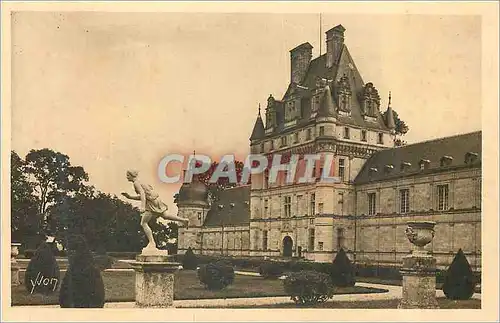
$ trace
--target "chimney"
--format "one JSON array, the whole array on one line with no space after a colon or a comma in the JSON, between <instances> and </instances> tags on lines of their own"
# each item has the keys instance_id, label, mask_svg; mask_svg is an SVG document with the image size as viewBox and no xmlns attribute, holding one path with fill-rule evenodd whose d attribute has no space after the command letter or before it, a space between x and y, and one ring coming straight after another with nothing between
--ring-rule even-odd
<instances>
[{"instance_id":1,"label":"chimney","mask_svg":"<svg viewBox=\"0 0 500 323\"><path fill-rule=\"evenodd\" d=\"M326 32L327 56L326 61L326 65L328 69L338 62L341 53L343 48L344 40L344 32L346 29L342 25L338 25L334 27Z\"/></svg>"},{"instance_id":2,"label":"chimney","mask_svg":"<svg viewBox=\"0 0 500 323\"><path fill-rule=\"evenodd\" d=\"M300 84L304 77L312 57L312 50L313 46L307 42L298 46L290 51L291 63L291 83Z\"/></svg>"}]
</instances>

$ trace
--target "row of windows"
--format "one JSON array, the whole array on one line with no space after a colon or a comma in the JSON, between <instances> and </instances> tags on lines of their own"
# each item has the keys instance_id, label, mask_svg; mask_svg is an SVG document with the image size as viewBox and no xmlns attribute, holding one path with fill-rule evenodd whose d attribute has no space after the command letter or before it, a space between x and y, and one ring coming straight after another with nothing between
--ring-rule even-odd
<instances>
[{"instance_id":1,"label":"row of windows","mask_svg":"<svg viewBox=\"0 0 500 323\"><path fill-rule=\"evenodd\" d=\"M292 209L291 196L285 196L283 201L284 209L284 217L291 217L292 215ZM310 214L314 215L316 211L315 204L316 204L315 197L315 193L311 193L313 194L310 194L310 201L309 208ZM270 213L269 204L269 200L265 198L264 203L264 217L269 217ZM302 195L297 195L297 209L302 203ZM323 211L323 203L319 203L319 208L321 214Z\"/></svg>"},{"instance_id":2,"label":"row of windows","mask_svg":"<svg viewBox=\"0 0 500 323\"><path fill-rule=\"evenodd\" d=\"M344 126L344 136L343 134L344 139L351 139L350 132L350 128ZM284 135L286 136L281 137L281 146L279 147L284 147L288 145L288 136ZM291 135L294 144L299 143L299 133L297 132ZM312 128L304 130L306 131L306 140L312 140ZM367 142L367 130L361 130L361 141ZM378 133L378 137L377 144L384 144L383 137L383 133ZM324 126L319 126L319 136L325 136L325 130ZM270 150L275 150L274 140L270 140L270 146L271 144ZM260 143L261 152L264 152L264 143Z\"/></svg>"},{"instance_id":3,"label":"row of windows","mask_svg":"<svg viewBox=\"0 0 500 323\"><path fill-rule=\"evenodd\" d=\"M448 183L443 185L437 185L437 209L440 211L448 210L449 206L449 187ZM410 189L400 189L399 192L399 212L403 214L410 212ZM368 205L368 215L376 215L376 193L367 193Z\"/></svg>"},{"instance_id":4,"label":"row of windows","mask_svg":"<svg viewBox=\"0 0 500 323\"><path fill-rule=\"evenodd\" d=\"M310 251L314 251L315 249L315 229L311 227L308 231L308 250ZM344 247L344 243L345 239L344 234L344 229L342 228L338 228L337 231L337 250L339 250ZM262 235L262 248L264 251L268 250L269 246L268 245L268 232L267 230L263 230ZM318 244L318 250L321 251L323 250L324 244L323 242L319 241Z\"/></svg>"}]
</instances>

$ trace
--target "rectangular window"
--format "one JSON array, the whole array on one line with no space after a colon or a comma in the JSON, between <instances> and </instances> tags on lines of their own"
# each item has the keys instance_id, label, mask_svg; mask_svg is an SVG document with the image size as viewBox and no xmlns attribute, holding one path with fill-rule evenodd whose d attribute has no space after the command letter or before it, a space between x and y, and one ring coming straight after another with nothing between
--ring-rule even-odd
<instances>
[{"instance_id":1,"label":"rectangular window","mask_svg":"<svg viewBox=\"0 0 500 323\"><path fill-rule=\"evenodd\" d=\"M322 251L323 249L323 242L318 242L318 247L319 251Z\"/></svg>"},{"instance_id":2,"label":"rectangular window","mask_svg":"<svg viewBox=\"0 0 500 323\"><path fill-rule=\"evenodd\" d=\"M297 195L296 208L296 214L299 215L300 215L299 211L301 210L302 202L302 195Z\"/></svg>"},{"instance_id":3,"label":"rectangular window","mask_svg":"<svg viewBox=\"0 0 500 323\"><path fill-rule=\"evenodd\" d=\"M311 228L313 229L309 229L309 245L308 247L309 251L314 251L315 239L315 229Z\"/></svg>"},{"instance_id":4,"label":"rectangular window","mask_svg":"<svg viewBox=\"0 0 500 323\"><path fill-rule=\"evenodd\" d=\"M324 203L323 205L323 203L319 203L318 206L318 208L319 214L323 214Z\"/></svg>"},{"instance_id":5,"label":"rectangular window","mask_svg":"<svg viewBox=\"0 0 500 323\"><path fill-rule=\"evenodd\" d=\"M286 146L287 144L287 138L288 137L284 136L281 138L281 142L282 146Z\"/></svg>"},{"instance_id":6,"label":"rectangular window","mask_svg":"<svg viewBox=\"0 0 500 323\"><path fill-rule=\"evenodd\" d=\"M294 143L298 143L299 141L299 135L300 134L296 133L294 135Z\"/></svg>"},{"instance_id":7,"label":"rectangular window","mask_svg":"<svg viewBox=\"0 0 500 323\"><path fill-rule=\"evenodd\" d=\"M312 135L312 132L310 128L308 130L307 128L306 135L306 140L310 140Z\"/></svg>"},{"instance_id":8,"label":"rectangular window","mask_svg":"<svg viewBox=\"0 0 500 323\"><path fill-rule=\"evenodd\" d=\"M376 211L375 212L376 204L376 193L368 193L368 215L375 215Z\"/></svg>"},{"instance_id":9,"label":"rectangular window","mask_svg":"<svg viewBox=\"0 0 500 323\"><path fill-rule=\"evenodd\" d=\"M264 199L264 217L266 217L267 218L269 214L268 202L267 198L265 201Z\"/></svg>"},{"instance_id":10,"label":"rectangular window","mask_svg":"<svg viewBox=\"0 0 500 323\"><path fill-rule=\"evenodd\" d=\"M449 190L448 185L439 185L437 186L438 194L438 210L447 210L448 208Z\"/></svg>"},{"instance_id":11,"label":"rectangular window","mask_svg":"<svg viewBox=\"0 0 500 323\"><path fill-rule=\"evenodd\" d=\"M285 217L291 217L291 196L285 196L284 199L284 205L285 213Z\"/></svg>"},{"instance_id":12,"label":"rectangular window","mask_svg":"<svg viewBox=\"0 0 500 323\"><path fill-rule=\"evenodd\" d=\"M198 218L198 220L201 220L202 218L202 213L201 212L197 212Z\"/></svg>"},{"instance_id":13,"label":"rectangular window","mask_svg":"<svg viewBox=\"0 0 500 323\"><path fill-rule=\"evenodd\" d=\"M325 131L324 126L320 126L319 129L319 134L320 136L324 136L324 129Z\"/></svg>"},{"instance_id":14,"label":"rectangular window","mask_svg":"<svg viewBox=\"0 0 500 323\"><path fill-rule=\"evenodd\" d=\"M366 130L362 130L361 133L361 140L363 141L367 141L367 139L366 134L367 136Z\"/></svg>"},{"instance_id":15,"label":"rectangular window","mask_svg":"<svg viewBox=\"0 0 500 323\"><path fill-rule=\"evenodd\" d=\"M263 232L262 248L265 252L268 248L268 233L265 229Z\"/></svg>"},{"instance_id":16,"label":"rectangular window","mask_svg":"<svg viewBox=\"0 0 500 323\"><path fill-rule=\"evenodd\" d=\"M342 182L343 180L344 182L345 170L345 159L341 159L343 158L339 159L339 170L338 175Z\"/></svg>"},{"instance_id":17,"label":"rectangular window","mask_svg":"<svg viewBox=\"0 0 500 323\"><path fill-rule=\"evenodd\" d=\"M378 142L379 144L383 144L383 135L384 134L380 133L378 135Z\"/></svg>"},{"instance_id":18,"label":"rectangular window","mask_svg":"<svg viewBox=\"0 0 500 323\"><path fill-rule=\"evenodd\" d=\"M310 199L310 205L311 215L313 215L313 217L316 213L315 208L315 193L312 193Z\"/></svg>"},{"instance_id":19,"label":"rectangular window","mask_svg":"<svg viewBox=\"0 0 500 323\"><path fill-rule=\"evenodd\" d=\"M349 129L350 128L346 127L344 129L344 137L345 139L349 139L350 138L350 134Z\"/></svg>"},{"instance_id":20,"label":"rectangular window","mask_svg":"<svg viewBox=\"0 0 500 323\"><path fill-rule=\"evenodd\" d=\"M409 200L409 189L403 189L401 190L400 191L400 213L408 213L410 209Z\"/></svg>"},{"instance_id":21,"label":"rectangular window","mask_svg":"<svg viewBox=\"0 0 500 323\"><path fill-rule=\"evenodd\" d=\"M264 143L261 143L260 146L260 150L262 154L264 151Z\"/></svg>"},{"instance_id":22,"label":"rectangular window","mask_svg":"<svg viewBox=\"0 0 500 323\"><path fill-rule=\"evenodd\" d=\"M271 146L270 144L270 150L274 150L274 140L271 140L270 142Z\"/></svg>"},{"instance_id":23,"label":"rectangular window","mask_svg":"<svg viewBox=\"0 0 500 323\"><path fill-rule=\"evenodd\" d=\"M337 228L337 250L339 250L343 248L344 246L344 239L345 241L344 234L344 229L342 228Z\"/></svg>"}]
</instances>

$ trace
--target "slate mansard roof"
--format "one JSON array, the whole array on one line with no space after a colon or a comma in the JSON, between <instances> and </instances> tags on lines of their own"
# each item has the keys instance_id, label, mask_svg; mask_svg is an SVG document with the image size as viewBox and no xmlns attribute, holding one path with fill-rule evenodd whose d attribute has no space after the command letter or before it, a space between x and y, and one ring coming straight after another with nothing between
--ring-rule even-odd
<instances>
[{"instance_id":1,"label":"slate mansard roof","mask_svg":"<svg viewBox=\"0 0 500 323\"><path fill-rule=\"evenodd\" d=\"M246 185L233 188L230 188L220 192L218 201L217 201L212 204L205 221L203 225L206 226L221 226L222 224L225 226L242 226L249 225L250 215L250 185Z\"/></svg>"},{"instance_id":2,"label":"slate mansard roof","mask_svg":"<svg viewBox=\"0 0 500 323\"><path fill-rule=\"evenodd\" d=\"M310 98L317 87L317 83L318 79L326 79L330 80L329 86L335 111L339 109L338 102L336 99L337 84L343 76L347 76L349 85L352 92L351 103L351 111L350 116L337 114L335 117L343 124L356 126L369 129L382 130L389 131L381 112L377 113L376 120L364 120L362 113L362 93L366 84L356 66L347 46L343 44L338 60L330 67L327 66L327 54L324 54L310 61L307 70L303 79L298 85L290 83L286 92L281 101L277 101L277 118L281 126L283 122L283 102L285 102L293 97ZM303 115L307 119L310 114L311 106L309 105ZM380 103L380 111L384 108ZM279 126L277 131L282 130Z\"/></svg>"},{"instance_id":3,"label":"slate mansard roof","mask_svg":"<svg viewBox=\"0 0 500 323\"><path fill-rule=\"evenodd\" d=\"M479 131L470 133L437 139L408 145L401 147L382 150L375 153L368 159L359 173L354 182L356 184L371 183L369 182L388 180L403 176L410 176L422 173L432 173L464 167L481 167L482 145L482 133ZM421 164L424 164L424 169L421 169Z\"/></svg>"}]
</instances>

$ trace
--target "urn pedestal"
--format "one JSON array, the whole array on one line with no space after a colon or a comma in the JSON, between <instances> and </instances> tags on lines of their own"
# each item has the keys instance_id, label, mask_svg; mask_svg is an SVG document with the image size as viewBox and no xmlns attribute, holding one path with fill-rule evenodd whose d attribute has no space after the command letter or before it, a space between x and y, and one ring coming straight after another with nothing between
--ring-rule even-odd
<instances>
[{"instance_id":1,"label":"urn pedestal","mask_svg":"<svg viewBox=\"0 0 500 323\"><path fill-rule=\"evenodd\" d=\"M144 249L142 254L138 255L135 261L126 261L131 265L135 272L135 306L141 308L164 308L173 307L174 293L174 285L175 273L179 270L180 263L173 262L169 261L167 252L160 250L148 250Z\"/></svg>"},{"instance_id":2,"label":"urn pedestal","mask_svg":"<svg viewBox=\"0 0 500 323\"><path fill-rule=\"evenodd\" d=\"M16 258L19 254L19 247L22 244L18 243L11 243L11 285L14 286L20 285L19 272L19 266L17 262Z\"/></svg>"},{"instance_id":3,"label":"urn pedestal","mask_svg":"<svg viewBox=\"0 0 500 323\"><path fill-rule=\"evenodd\" d=\"M409 225L405 232L409 240L415 247L411 254L404 257L401 272L403 278L402 287L402 297L398 308L407 309L433 309L438 308L436 297L436 259L424 249L425 245L431 242L434 236L434 230L435 222L427 221L414 221L406 223Z\"/></svg>"}]
</instances>

